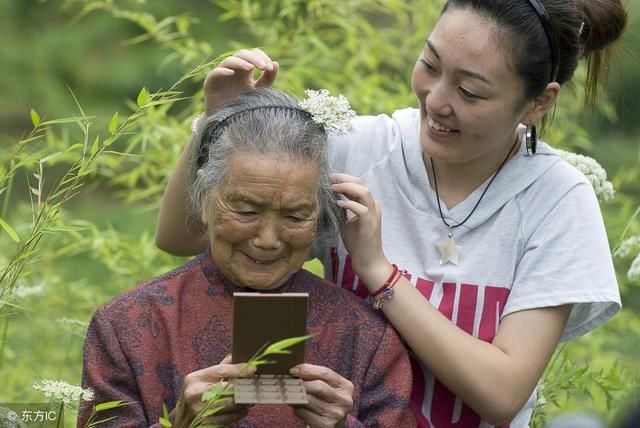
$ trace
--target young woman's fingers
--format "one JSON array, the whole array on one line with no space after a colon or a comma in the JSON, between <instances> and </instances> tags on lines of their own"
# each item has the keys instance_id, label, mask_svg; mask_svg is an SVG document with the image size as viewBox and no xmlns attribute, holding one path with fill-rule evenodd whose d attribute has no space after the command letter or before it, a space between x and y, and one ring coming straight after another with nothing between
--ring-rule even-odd
<instances>
[{"instance_id":1,"label":"young woman's fingers","mask_svg":"<svg viewBox=\"0 0 640 428\"><path fill-rule=\"evenodd\" d=\"M343 173L332 173L331 176L332 181L337 184L342 183L347 183L349 182L364 185L364 182L358 177L351 175Z\"/></svg>"},{"instance_id":2,"label":"young woman's fingers","mask_svg":"<svg viewBox=\"0 0 640 428\"><path fill-rule=\"evenodd\" d=\"M375 203L373 196L368 188L362 185L356 183L350 182L332 184L331 188L335 192L340 193L347 197L348 199L356 201L368 207L373 208Z\"/></svg>"},{"instance_id":3,"label":"young woman's fingers","mask_svg":"<svg viewBox=\"0 0 640 428\"><path fill-rule=\"evenodd\" d=\"M271 70L265 70L259 78L256 83L256 87L272 86L276 79L279 69L279 65L275 60L272 64Z\"/></svg>"},{"instance_id":4,"label":"young woman's fingers","mask_svg":"<svg viewBox=\"0 0 640 428\"><path fill-rule=\"evenodd\" d=\"M258 67L252 62L240 57L236 56L229 56L220 62L216 68L226 68L236 70L251 71Z\"/></svg>"},{"instance_id":5,"label":"young woman's fingers","mask_svg":"<svg viewBox=\"0 0 640 428\"><path fill-rule=\"evenodd\" d=\"M268 71L272 70L273 66L273 62L269 56L265 54L262 50L256 48L251 50L242 49L235 53L234 56L242 59L250 63L259 69L264 71Z\"/></svg>"},{"instance_id":6,"label":"young woman's fingers","mask_svg":"<svg viewBox=\"0 0 640 428\"><path fill-rule=\"evenodd\" d=\"M346 209L352 212L356 217L362 217L368 214L370 210L366 206L355 201L349 200L337 200L336 202L339 207Z\"/></svg>"}]
</instances>

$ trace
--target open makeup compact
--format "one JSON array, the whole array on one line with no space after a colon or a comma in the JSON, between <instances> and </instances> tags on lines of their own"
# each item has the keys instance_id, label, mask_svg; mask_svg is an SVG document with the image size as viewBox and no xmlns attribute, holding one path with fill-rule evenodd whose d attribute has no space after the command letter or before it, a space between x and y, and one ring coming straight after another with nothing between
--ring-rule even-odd
<instances>
[{"instance_id":1,"label":"open makeup compact","mask_svg":"<svg viewBox=\"0 0 640 428\"><path fill-rule=\"evenodd\" d=\"M232 357L233 363L247 362L265 347L279 340L306 335L306 325L308 298L308 293L233 293L233 316ZM289 369L304 362L305 341L287 348L290 353L270 355L266 358L273 363L259 365L255 375L251 378L233 380L234 401L237 404L307 404L309 400L302 380L289 375Z\"/></svg>"}]
</instances>

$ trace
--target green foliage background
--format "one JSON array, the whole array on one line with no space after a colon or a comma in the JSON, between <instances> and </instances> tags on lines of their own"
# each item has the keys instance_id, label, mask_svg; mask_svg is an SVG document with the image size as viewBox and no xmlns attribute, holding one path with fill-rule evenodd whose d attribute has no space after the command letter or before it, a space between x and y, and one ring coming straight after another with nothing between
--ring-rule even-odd
<instances>
[{"instance_id":1,"label":"green foliage background","mask_svg":"<svg viewBox=\"0 0 640 428\"><path fill-rule=\"evenodd\" d=\"M438 13L440 2L431 0L293 0L271 1L225 0L146 1L142 0L6 0L0 3L0 139L0 215L10 229L0 231L0 402L38 402L44 399L31 385L44 378L80 383L84 329L95 308L120 292L184 262L158 251L153 242L156 212L164 186L190 133L191 118L202 111L201 83L218 56L235 49L260 46L281 63L282 70L276 86L301 96L305 88L325 87L335 93L345 93L360 114L390 113L396 108L417 104L410 88L411 68ZM640 234L638 211L640 204L640 160L637 98L640 91L640 68L635 47L639 45L639 4L630 1L631 22L613 68L609 99L600 103L593 113L583 111L579 71L575 89L565 91L545 138L556 146L594 156L606 167L617 190L617 199L603 206L612 249L626 237ZM576 409L591 410L612 421L625 403L639 399L640 295L638 284L627 279L628 261L616 260L625 309L615 319L588 335L561 348L539 390L546 397L537 410L534 426L542 426L545 417ZM15 230L21 242L12 240L9 230ZM318 263L308 267L318 273Z\"/></svg>"}]
</instances>

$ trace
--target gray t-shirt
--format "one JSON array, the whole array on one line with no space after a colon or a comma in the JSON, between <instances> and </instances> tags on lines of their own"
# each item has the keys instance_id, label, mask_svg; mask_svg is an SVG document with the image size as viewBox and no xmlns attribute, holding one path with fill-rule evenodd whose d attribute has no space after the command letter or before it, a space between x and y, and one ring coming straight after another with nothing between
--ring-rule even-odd
<instances>
[{"instance_id":1,"label":"gray t-shirt","mask_svg":"<svg viewBox=\"0 0 640 428\"><path fill-rule=\"evenodd\" d=\"M585 333L612 316L620 309L620 298L606 234L598 202L590 183L583 174L559 158L552 148L541 142L536 156L527 156L523 143L516 155L507 162L468 221L454 231L456 244L461 246L459 266L439 263L441 255L434 244L448 237L448 229L440 219L435 192L430 188L419 142L419 113L415 108L395 111L392 117L386 115L361 117L355 120L353 134L332 139L332 169L361 177L382 207L382 241L385 254L390 261L407 270L411 281L429 301L454 323L468 333L490 343L503 317L513 312L534 308L573 304L573 308L561 340L565 341ZM447 427L457 422L463 427L489 427L478 416L434 378L425 366L414 371L413 404L421 407L424 426ZM363 297L368 293L354 273L342 242L319 253L327 278ZM449 224L458 224L470 213L487 185L489 179L462 202L449 210L441 203L443 214ZM527 427L535 403L535 393L509 426Z\"/></svg>"}]
</instances>

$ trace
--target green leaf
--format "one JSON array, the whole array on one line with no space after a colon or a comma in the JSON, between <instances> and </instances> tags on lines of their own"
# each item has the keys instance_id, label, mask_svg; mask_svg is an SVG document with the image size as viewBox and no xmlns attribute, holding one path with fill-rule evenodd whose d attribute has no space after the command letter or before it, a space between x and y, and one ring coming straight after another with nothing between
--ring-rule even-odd
<instances>
[{"instance_id":1,"label":"green leaf","mask_svg":"<svg viewBox=\"0 0 640 428\"><path fill-rule=\"evenodd\" d=\"M108 131L112 134L114 134L117 129L118 123L119 123L119 119L118 112L115 112L110 121L108 127Z\"/></svg>"},{"instance_id":2,"label":"green leaf","mask_svg":"<svg viewBox=\"0 0 640 428\"><path fill-rule=\"evenodd\" d=\"M113 416L104 419L95 421L88 425L89 428L91 428L105 423L115 419L117 418L117 416Z\"/></svg>"},{"instance_id":3,"label":"green leaf","mask_svg":"<svg viewBox=\"0 0 640 428\"><path fill-rule=\"evenodd\" d=\"M4 219L0 218L0 225L9 235L14 242L19 243L20 240L18 235L16 232Z\"/></svg>"},{"instance_id":4,"label":"green leaf","mask_svg":"<svg viewBox=\"0 0 640 428\"><path fill-rule=\"evenodd\" d=\"M96 154L99 148L99 146L100 136L98 135L94 141L91 148L91 152L90 152L92 156Z\"/></svg>"},{"instance_id":5,"label":"green leaf","mask_svg":"<svg viewBox=\"0 0 640 428\"><path fill-rule=\"evenodd\" d=\"M203 401L210 401L218 397L223 392L224 388L224 386L221 381L211 386L211 388L203 393L201 399Z\"/></svg>"},{"instance_id":6,"label":"green leaf","mask_svg":"<svg viewBox=\"0 0 640 428\"><path fill-rule=\"evenodd\" d=\"M148 98L148 94L146 89L144 86L139 93L137 99L137 105L138 107L142 107L144 105Z\"/></svg>"},{"instance_id":7,"label":"green leaf","mask_svg":"<svg viewBox=\"0 0 640 428\"><path fill-rule=\"evenodd\" d=\"M274 343L270 345L263 351L262 355L279 354L287 354L291 352L285 349L305 341L313 336L310 335L305 336L295 337L281 340Z\"/></svg>"},{"instance_id":8,"label":"green leaf","mask_svg":"<svg viewBox=\"0 0 640 428\"><path fill-rule=\"evenodd\" d=\"M34 110L36 109L31 109L30 113L32 122L34 126L34 127L38 127L40 123L40 118L39 114Z\"/></svg>"},{"instance_id":9,"label":"green leaf","mask_svg":"<svg viewBox=\"0 0 640 428\"><path fill-rule=\"evenodd\" d=\"M159 422L163 427L170 428L172 427L172 424L169 419L169 412L165 404L163 403L162 407L163 411L163 416L159 417Z\"/></svg>"},{"instance_id":10,"label":"green leaf","mask_svg":"<svg viewBox=\"0 0 640 428\"><path fill-rule=\"evenodd\" d=\"M98 404L94 406L96 412L98 412L127 405L131 403L125 402L122 400L118 400L116 401L112 401Z\"/></svg>"}]
</instances>

